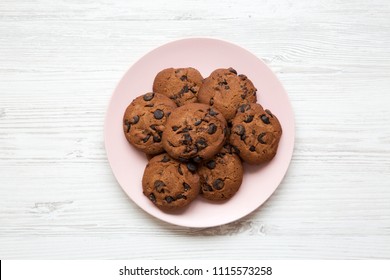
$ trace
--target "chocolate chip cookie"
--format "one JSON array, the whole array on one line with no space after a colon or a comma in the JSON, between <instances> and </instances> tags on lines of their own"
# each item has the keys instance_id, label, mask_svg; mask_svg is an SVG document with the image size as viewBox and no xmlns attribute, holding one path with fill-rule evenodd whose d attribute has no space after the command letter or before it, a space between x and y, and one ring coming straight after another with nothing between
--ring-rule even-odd
<instances>
[{"instance_id":1,"label":"chocolate chip cookie","mask_svg":"<svg viewBox=\"0 0 390 280\"><path fill-rule=\"evenodd\" d=\"M162 143L165 150L171 157L178 159L182 161L192 160L197 163L213 157L221 149L225 142L227 131L226 122L221 113L207 105L198 103L190 103L177 108L172 113L166 124L166 128L163 133L162 138Z\"/></svg>"},{"instance_id":2,"label":"chocolate chip cookie","mask_svg":"<svg viewBox=\"0 0 390 280\"><path fill-rule=\"evenodd\" d=\"M239 107L237 111L237 114L232 121L232 125L230 137L230 142L234 151L241 157L241 159L250 164L260 164L271 160L276 154L280 138L282 134L282 128L276 116L268 110L264 110L262 106L258 104L253 103L251 104L244 104Z\"/></svg>"},{"instance_id":3,"label":"chocolate chip cookie","mask_svg":"<svg viewBox=\"0 0 390 280\"><path fill-rule=\"evenodd\" d=\"M244 103L254 103L258 100L256 94L257 90L249 79L244 74L237 75L237 71L232 68L227 69L218 69L212 72L210 76L205 79L201 88L198 94L198 98L199 102L211 105L223 114L223 115L228 121L234 117L239 106Z\"/></svg>"},{"instance_id":4,"label":"chocolate chip cookie","mask_svg":"<svg viewBox=\"0 0 390 280\"><path fill-rule=\"evenodd\" d=\"M168 154L164 153L156 156L150 160L145 169L142 180L143 192L146 197L158 207L163 210L171 210L181 208L187 205L195 199L199 193L200 189L200 182L198 174L190 171L186 165L170 157Z\"/></svg>"},{"instance_id":5,"label":"chocolate chip cookie","mask_svg":"<svg viewBox=\"0 0 390 280\"><path fill-rule=\"evenodd\" d=\"M197 102L198 92L202 84L203 78L199 71L193 68L189 67L190 68L170 68L160 71L157 75L154 80L153 87L153 91L159 93L163 94L167 96L171 99L179 106L189 103Z\"/></svg>"},{"instance_id":6,"label":"chocolate chip cookie","mask_svg":"<svg viewBox=\"0 0 390 280\"><path fill-rule=\"evenodd\" d=\"M198 173L200 177L201 187L201 195L205 198L211 200L226 200L232 197L237 192L241 185L243 178L243 168L241 160L238 156L231 152L231 149L222 149L214 158L203 163L198 170Z\"/></svg>"},{"instance_id":7,"label":"chocolate chip cookie","mask_svg":"<svg viewBox=\"0 0 390 280\"><path fill-rule=\"evenodd\" d=\"M161 142L162 138L162 134L165 128L165 124L168 117L171 113L171 111L177 107L174 102L164 95L150 92L140 96L133 100L124 113L123 124L123 128L125 136L129 143L138 149L148 154L157 154L163 152L163 147Z\"/></svg>"}]
</instances>

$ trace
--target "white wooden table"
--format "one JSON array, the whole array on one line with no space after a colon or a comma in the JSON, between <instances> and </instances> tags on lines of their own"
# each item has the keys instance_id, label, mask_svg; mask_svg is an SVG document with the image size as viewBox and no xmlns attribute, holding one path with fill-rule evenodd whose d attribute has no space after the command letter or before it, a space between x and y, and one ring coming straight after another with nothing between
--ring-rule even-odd
<instances>
[{"instance_id":1,"label":"white wooden table","mask_svg":"<svg viewBox=\"0 0 390 280\"><path fill-rule=\"evenodd\" d=\"M128 258L151 259L231 258L242 259L309 259L313 258L340 259L390 258L390 4L388 0L358 1L236 1L228 0L154 1L0 0L0 259L85 259L124 259ZM274 70L289 94L296 116L296 146L288 173L274 195L258 210L234 223L214 228L191 229L174 226L158 220L145 213L127 197L115 180L106 158L103 140L103 123L109 99L117 83L127 69L145 53L161 44L188 36L221 38L243 46L261 58Z\"/></svg>"}]
</instances>

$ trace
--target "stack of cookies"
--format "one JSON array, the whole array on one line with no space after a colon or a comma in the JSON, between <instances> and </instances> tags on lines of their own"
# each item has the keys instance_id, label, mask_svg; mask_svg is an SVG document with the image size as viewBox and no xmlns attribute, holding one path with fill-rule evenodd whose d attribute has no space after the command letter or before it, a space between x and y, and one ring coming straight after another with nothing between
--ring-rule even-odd
<instances>
[{"instance_id":1,"label":"stack of cookies","mask_svg":"<svg viewBox=\"0 0 390 280\"><path fill-rule=\"evenodd\" d=\"M248 77L242 74L238 75L233 68L215 70L205 80L197 69L191 68L169 68L158 73L154 80L153 91L138 97L132 101L125 111L123 122L124 133L129 143L146 154L149 160L144 172L142 181L143 193L158 207L163 210L169 210L185 207L195 199L199 194L209 200L228 200L239 190L244 174L242 161L256 165L268 162L275 156L282 131L281 125L275 115L257 103L257 90Z\"/></svg>"}]
</instances>

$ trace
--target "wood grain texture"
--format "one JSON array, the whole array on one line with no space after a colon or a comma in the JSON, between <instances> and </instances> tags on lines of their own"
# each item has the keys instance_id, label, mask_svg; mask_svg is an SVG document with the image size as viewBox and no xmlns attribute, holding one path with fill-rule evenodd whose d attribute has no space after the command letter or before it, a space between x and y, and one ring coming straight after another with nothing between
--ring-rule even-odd
<instances>
[{"instance_id":1,"label":"wood grain texture","mask_svg":"<svg viewBox=\"0 0 390 280\"><path fill-rule=\"evenodd\" d=\"M204 0L178 1L114 1L39 0L33 1L1 0L0 8L0 259L63 259L190 258L285 259L347 259L390 258L390 32L390 6L387 0L357 1L208 1ZM110 97L117 83L129 66L150 50L166 42L189 36L204 36L224 39L243 46L265 61L278 76L289 94L296 117L296 144L291 165L285 178L273 196L258 210L235 223L208 229L189 229L166 224L146 214L127 198L112 174L105 155L103 139L103 121Z\"/></svg>"}]
</instances>

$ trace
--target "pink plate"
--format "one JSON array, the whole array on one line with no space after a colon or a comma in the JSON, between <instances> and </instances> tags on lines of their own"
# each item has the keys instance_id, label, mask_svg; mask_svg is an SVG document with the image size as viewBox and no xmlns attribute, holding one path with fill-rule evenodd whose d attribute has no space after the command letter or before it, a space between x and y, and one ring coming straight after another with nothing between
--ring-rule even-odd
<instances>
[{"instance_id":1,"label":"pink plate","mask_svg":"<svg viewBox=\"0 0 390 280\"><path fill-rule=\"evenodd\" d=\"M236 45L221 40L202 38L192 38L171 42L155 49L144 56L129 69L118 85L112 96L108 109L105 122L105 146L108 159L116 179L127 194L139 207L155 217L172 224L189 227L209 227L225 224L241 218L255 210L267 200L279 185L287 170L292 156L294 143L294 115L287 94L277 78L264 62L248 51ZM258 102L273 112L279 119L283 129L283 133L279 146L278 153L272 161L262 166L254 166L244 165L245 173L241 189L229 200L222 203L215 203L207 201L199 197L183 211L172 213L166 213L158 209L143 195L141 182L144 169L147 163L145 155L130 146L124 136L122 129L122 120L124 111L130 102L136 97L152 90L153 80L157 73L163 69L171 67L177 68L190 66L197 68L205 78L215 69L233 67L237 72L247 75L258 89Z\"/></svg>"}]
</instances>

